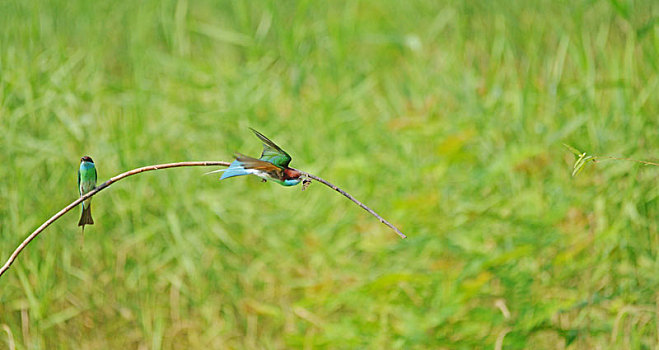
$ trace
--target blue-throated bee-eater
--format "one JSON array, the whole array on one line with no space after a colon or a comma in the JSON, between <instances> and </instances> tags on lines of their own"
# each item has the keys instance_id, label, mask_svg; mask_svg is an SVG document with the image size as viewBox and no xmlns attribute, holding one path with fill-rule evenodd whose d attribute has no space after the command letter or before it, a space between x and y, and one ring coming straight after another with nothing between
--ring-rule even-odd
<instances>
[{"instance_id":1,"label":"blue-throated bee-eater","mask_svg":"<svg viewBox=\"0 0 659 350\"><path fill-rule=\"evenodd\" d=\"M283 150L272 141L254 129L250 128L255 135L263 142L263 151L259 159L252 158L238 153L235 157L236 158L227 169L222 169L210 172L208 174L212 173L223 172L220 180L236 176L240 176L252 174L261 177L263 181L270 180L284 186L295 186L303 180L303 174L296 170L287 167L291 161L290 155Z\"/></svg>"},{"instance_id":2,"label":"blue-throated bee-eater","mask_svg":"<svg viewBox=\"0 0 659 350\"><path fill-rule=\"evenodd\" d=\"M87 156L83 156L81 159L80 166L78 172L78 186L80 197L96 188L97 177L97 173L95 165L91 157ZM82 226L83 233L85 225L93 225L94 223L91 213L91 197L81 203L82 211L78 226Z\"/></svg>"}]
</instances>

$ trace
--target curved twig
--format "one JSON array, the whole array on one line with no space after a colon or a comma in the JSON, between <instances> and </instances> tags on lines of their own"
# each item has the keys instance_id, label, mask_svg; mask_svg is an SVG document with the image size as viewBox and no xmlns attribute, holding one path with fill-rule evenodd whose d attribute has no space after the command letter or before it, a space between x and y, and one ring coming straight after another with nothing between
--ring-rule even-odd
<instances>
[{"instance_id":1,"label":"curved twig","mask_svg":"<svg viewBox=\"0 0 659 350\"><path fill-rule=\"evenodd\" d=\"M163 169L179 167L202 166L229 166L231 163L220 161L209 161L203 162L183 162L162 164L147 166L131 170L115 176L98 186L93 190L80 197L58 212L45 222L32 233L16 248L7 261L0 269L0 277L6 272L18 256L32 240L38 236L43 230L66 213L88 198L89 198L118 181L124 178L144 172ZM408 238L392 224L380 216L371 209L346 192L338 188L338 187L323 179L314 175L298 170L305 176L322 183L340 193L367 211L378 219L382 223L394 230L401 238Z\"/></svg>"},{"instance_id":2,"label":"curved twig","mask_svg":"<svg viewBox=\"0 0 659 350\"><path fill-rule=\"evenodd\" d=\"M401 232L401 231L388 221L383 218L367 206L362 203L351 195L344 191L339 188L333 184L321 178L303 171L296 169L292 169L298 171L307 177L315 180L322 183L327 186L338 192L349 199L374 216L382 223L386 225L392 229L402 238L407 238L407 236Z\"/></svg>"},{"instance_id":3,"label":"curved twig","mask_svg":"<svg viewBox=\"0 0 659 350\"><path fill-rule=\"evenodd\" d=\"M83 201L93 196L102 190L108 187L115 182L132 175L138 174L143 172L169 168L195 166L227 166L231 163L219 161L213 161L209 162L185 162L162 164L147 166L131 170L115 176L95 188L95 189L80 197L46 221L23 241L15 250L4 265L0 269L0 276L2 276L9 268L16 258L27 245L46 228L55 221Z\"/></svg>"}]
</instances>

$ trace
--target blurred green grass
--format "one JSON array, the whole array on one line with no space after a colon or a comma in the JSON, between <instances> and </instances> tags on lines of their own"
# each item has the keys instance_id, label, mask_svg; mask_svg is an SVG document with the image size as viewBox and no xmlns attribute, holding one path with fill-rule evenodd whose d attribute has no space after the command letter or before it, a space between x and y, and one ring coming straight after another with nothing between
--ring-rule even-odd
<instances>
[{"instance_id":1,"label":"blurred green grass","mask_svg":"<svg viewBox=\"0 0 659 350\"><path fill-rule=\"evenodd\" d=\"M572 156L562 148L563 141L593 153L656 160L659 149L659 25L659 7L655 1L428 1L240 2L218 1L8 1L0 2L0 198L0 257L4 260L28 233L77 196L75 175L80 156L87 154L95 159L101 180L136 166L186 160L229 160L234 150L257 156L261 147L246 126L261 130L293 155L293 165L335 182L397 225L411 237L404 241L350 202L316 183L306 193L245 178L219 182L195 168L148 173L122 181L94 198L94 224L81 247L76 212L65 216L35 240L0 281L0 345L9 347L11 338L18 349L96 348L354 348L449 349L493 348L498 340L508 349L573 348L652 349L659 341L659 259L659 194L658 169L625 162L602 163L571 179Z\"/></svg>"}]
</instances>

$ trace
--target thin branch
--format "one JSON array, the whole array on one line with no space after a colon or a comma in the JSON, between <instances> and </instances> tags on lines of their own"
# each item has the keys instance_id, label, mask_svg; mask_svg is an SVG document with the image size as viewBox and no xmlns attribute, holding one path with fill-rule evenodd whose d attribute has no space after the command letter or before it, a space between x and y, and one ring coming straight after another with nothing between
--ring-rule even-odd
<instances>
[{"instance_id":1,"label":"thin branch","mask_svg":"<svg viewBox=\"0 0 659 350\"><path fill-rule=\"evenodd\" d=\"M108 187L112 184L126 177L148 171L179 167L200 166L229 166L230 162L214 161L212 162L185 162L162 164L143 167L131 170L113 177L95 188L95 189L82 196L57 213L45 222L24 240L11 255L5 264L0 269L0 276L2 276L9 268L16 258L26 246L46 228L55 221L83 201L93 196L102 190Z\"/></svg>"},{"instance_id":2,"label":"thin branch","mask_svg":"<svg viewBox=\"0 0 659 350\"><path fill-rule=\"evenodd\" d=\"M183 162L162 164L147 166L131 170L115 176L98 186L93 190L80 197L51 217L26 238L15 250L4 265L0 269L0 277L6 272L18 256L27 246L30 242L34 239L46 228L55 221L85 200L89 198L118 181L127 177L144 172L177 167L206 166L229 166L231 163L219 161L209 161L205 162ZM371 209L347 193L325 180L314 175L301 171L301 173L310 178L322 183L340 193L364 209L377 218L382 223L390 227L402 238L408 238L402 233L395 226L380 216Z\"/></svg>"},{"instance_id":3,"label":"thin branch","mask_svg":"<svg viewBox=\"0 0 659 350\"><path fill-rule=\"evenodd\" d=\"M407 238L407 236L401 232L401 231L388 221L383 218L367 206L362 203L351 195L329 182L321 178L316 176L297 169L293 169L300 172L304 175L321 183L333 189L349 199L374 216L382 223L386 225L392 229L402 238Z\"/></svg>"}]
</instances>

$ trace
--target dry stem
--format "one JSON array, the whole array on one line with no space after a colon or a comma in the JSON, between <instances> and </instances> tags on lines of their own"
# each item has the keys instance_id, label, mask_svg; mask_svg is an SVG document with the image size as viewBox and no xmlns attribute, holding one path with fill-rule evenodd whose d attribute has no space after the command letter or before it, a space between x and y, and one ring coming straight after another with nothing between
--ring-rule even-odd
<instances>
[{"instance_id":1,"label":"dry stem","mask_svg":"<svg viewBox=\"0 0 659 350\"><path fill-rule=\"evenodd\" d=\"M89 198L118 181L124 178L144 172L163 169L179 167L202 166L229 166L231 163L219 161L208 161L206 162L183 162L162 164L147 166L131 170L115 176L98 186L93 190L80 197L54 215L40 226L21 243L15 250L4 265L0 269L0 277L6 272L25 247L47 227L66 213L88 198ZM305 176L322 183L340 193L367 211L381 222L393 229L402 239L407 237L392 224L380 216L371 209L346 192L327 181L314 175L300 171Z\"/></svg>"}]
</instances>

